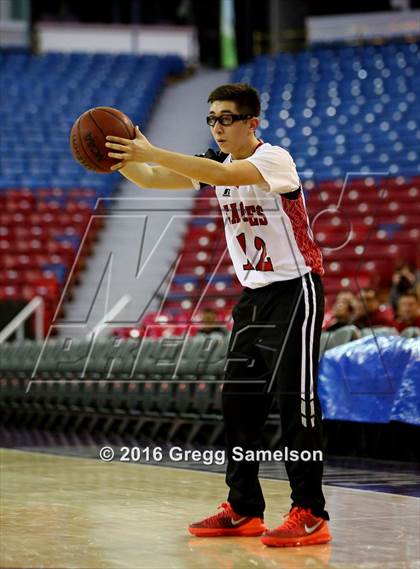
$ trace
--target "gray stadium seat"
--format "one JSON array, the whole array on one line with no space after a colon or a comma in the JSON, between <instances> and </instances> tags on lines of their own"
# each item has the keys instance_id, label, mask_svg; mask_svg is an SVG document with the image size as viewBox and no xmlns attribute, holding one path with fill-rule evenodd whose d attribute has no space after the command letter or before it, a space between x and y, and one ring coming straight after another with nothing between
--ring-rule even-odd
<instances>
[{"instance_id":1,"label":"gray stadium seat","mask_svg":"<svg viewBox=\"0 0 420 569\"><path fill-rule=\"evenodd\" d=\"M379 326L375 327L363 328L361 331L363 337L365 337L373 335L377 336L378 335L388 335L386 336L393 335L399 335L399 333L397 329L393 327Z\"/></svg>"},{"instance_id":2,"label":"gray stadium seat","mask_svg":"<svg viewBox=\"0 0 420 569\"><path fill-rule=\"evenodd\" d=\"M407 338L416 338L420 336L420 328L415 326L411 327L409 327L404 330L400 333L401 336Z\"/></svg>"},{"instance_id":3,"label":"gray stadium seat","mask_svg":"<svg viewBox=\"0 0 420 569\"><path fill-rule=\"evenodd\" d=\"M352 341L360 337L360 330L356 326L352 325L348 325L333 331L326 331L322 332L321 336L320 349L320 358L322 357L326 350L333 348Z\"/></svg>"}]
</instances>

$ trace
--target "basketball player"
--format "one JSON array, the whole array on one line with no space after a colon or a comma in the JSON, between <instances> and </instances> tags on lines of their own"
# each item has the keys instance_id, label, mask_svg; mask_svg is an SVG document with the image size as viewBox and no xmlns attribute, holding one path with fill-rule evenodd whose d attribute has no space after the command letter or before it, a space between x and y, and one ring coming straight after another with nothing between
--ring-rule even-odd
<instances>
[{"instance_id":1,"label":"basketball player","mask_svg":"<svg viewBox=\"0 0 420 569\"><path fill-rule=\"evenodd\" d=\"M220 512L188 527L194 536L261 536L262 543L271 546L288 546L325 543L331 540L322 486L323 460L291 460L285 463L292 491L292 505L285 522L275 529L267 530L263 520L265 504L258 477L259 463L252 451L260 450L262 431L275 397L279 407L283 445L291 451L318 451L322 449L321 410L317 392L318 359L324 300L321 278L323 271L321 254L310 233L302 189L292 157L286 150L257 139L255 132L259 124L260 103L257 91L245 83L219 86L209 96L210 109L206 121L221 152L206 154L214 159L179 154L153 146L139 130L134 141L108 136L109 156L119 160L115 166L124 176L142 188L178 189L199 188L199 183L214 186L224 219L226 239L236 273L244 289L233 311L234 325L230 341L222 401L228 459L226 480L229 490L228 500L220 505ZM251 460L237 460L239 452L251 456Z\"/></svg>"}]
</instances>

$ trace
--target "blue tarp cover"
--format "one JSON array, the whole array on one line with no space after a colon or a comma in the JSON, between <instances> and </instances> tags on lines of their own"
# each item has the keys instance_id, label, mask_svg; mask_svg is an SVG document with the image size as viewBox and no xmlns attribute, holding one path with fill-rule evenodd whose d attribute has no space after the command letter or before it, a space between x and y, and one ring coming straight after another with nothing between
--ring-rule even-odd
<instances>
[{"instance_id":1,"label":"blue tarp cover","mask_svg":"<svg viewBox=\"0 0 420 569\"><path fill-rule=\"evenodd\" d=\"M397 421L420 426L420 338L410 339L393 336L385 336L377 335L363 338L326 351L320 363L319 392L324 418L360 422L383 423Z\"/></svg>"}]
</instances>

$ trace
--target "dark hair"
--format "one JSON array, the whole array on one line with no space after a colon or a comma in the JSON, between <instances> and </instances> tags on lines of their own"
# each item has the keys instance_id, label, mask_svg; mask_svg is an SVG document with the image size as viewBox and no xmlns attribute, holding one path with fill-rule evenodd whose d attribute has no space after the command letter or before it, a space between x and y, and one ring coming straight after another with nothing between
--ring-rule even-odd
<instances>
[{"instance_id":1,"label":"dark hair","mask_svg":"<svg viewBox=\"0 0 420 569\"><path fill-rule=\"evenodd\" d=\"M249 114L253 116L258 117L260 113L260 99L257 90L248 84L244 83L236 83L234 84L227 84L218 87L211 92L208 98L208 103L212 103L216 101L231 101L235 103L240 114Z\"/></svg>"}]
</instances>

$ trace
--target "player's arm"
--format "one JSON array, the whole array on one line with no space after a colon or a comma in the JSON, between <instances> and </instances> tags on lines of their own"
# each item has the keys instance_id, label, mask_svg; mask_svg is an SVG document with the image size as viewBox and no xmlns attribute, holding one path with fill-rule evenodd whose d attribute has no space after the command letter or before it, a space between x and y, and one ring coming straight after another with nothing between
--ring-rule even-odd
<instances>
[{"instance_id":1,"label":"player's arm","mask_svg":"<svg viewBox=\"0 0 420 569\"><path fill-rule=\"evenodd\" d=\"M154 148L154 162L166 167L182 175L213 186L222 186L220 185L234 186L260 184L264 183L264 179L257 168L247 160L238 160L232 163L224 164L218 162L210 159L190 156L165 150L158 148Z\"/></svg>"},{"instance_id":2,"label":"player's arm","mask_svg":"<svg viewBox=\"0 0 420 569\"><path fill-rule=\"evenodd\" d=\"M121 161L111 169L119 169L127 164L136 163L152 162L172 171L183 177L196 180L213 186L224 185L239 185L260 184L264 183L264 179L257 168L247 160L239 160L229 164L223 164L210 159L186 155L169 151L153 146L140 131L137 126L136 131L136 138L132 140L111 136L107 137L107 147L111 149L109 156Z\"/></svg>"},{"instance_id":3,"label":"player's arm","mask_svg":"<svg viewBox=\"0 0 420 569\"><path fill-rule=\"evenodd\" d=\"M130 161L120 168L119 172L129 180L138 186L145 189L171 189L175 190L184 189L191 189L194 187L193 183L190 179L175 172L167 168L157 165L152 166L144 163Z\"/></svg>"}]
</instances>

